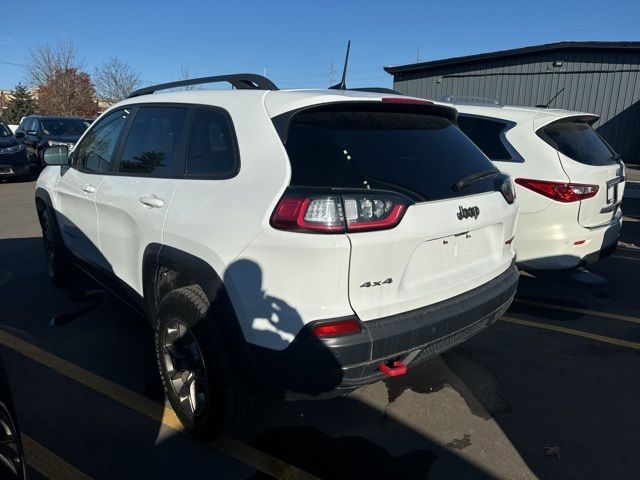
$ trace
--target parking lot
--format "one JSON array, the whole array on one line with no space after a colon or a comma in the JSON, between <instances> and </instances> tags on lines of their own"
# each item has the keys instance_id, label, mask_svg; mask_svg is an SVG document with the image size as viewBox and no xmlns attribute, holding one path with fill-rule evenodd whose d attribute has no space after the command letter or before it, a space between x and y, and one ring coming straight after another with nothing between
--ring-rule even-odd
<instances>
[{"instance_id":1,"label":"parking lot","mask_svg":"<svg viewBox=\"0 0 640 480\"><path fill-rule=\"evenodd\" d=\"M322 402L284 403L270 407L261 420L239 438L226 438L209 445L183 432L173 412L166 407L155 362L153 336L149 324L114 297L85 279L72 289L54 288L48 280L33 200L34 182L5 182L0 184L0 353L6 365L16 403L32 478L252 478L548 478L640 478L637 448L640 443L640 307L640 199L624 199L625 222L618 249L613 256L585 269L556 272L522 272L517 298L507 315L484 333L396 379L367 386L348 397Z\"/></svg>"}]
</instances>

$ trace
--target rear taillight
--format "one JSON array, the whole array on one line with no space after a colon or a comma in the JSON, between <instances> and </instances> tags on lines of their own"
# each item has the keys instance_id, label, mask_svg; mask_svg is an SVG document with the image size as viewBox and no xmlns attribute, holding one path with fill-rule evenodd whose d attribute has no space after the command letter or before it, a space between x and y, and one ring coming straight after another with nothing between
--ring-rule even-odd
<instances>
[{"instance_id":1,"label":"rear taillight","mask_svg":"<svg viewBox=\"0 0 640 480\"><path fill-rule=\"evenodd\" d=\"M510 177L507 175L501 174L496 177L497 186L496 187L501 193L508 204L513 204L516 198L516 195L514 187Z\"/></svg>"},{"instance_id":2,"label":"rear taillight","mask_svg":"<svg viewBox=\"0 0 640 480\"><path fill-rule=\"evenodd\" d=\"M520 185L535 192L552 199L561 202L566 203L578 201L590 198L595 196L599 189L598 185L581 184L557 182L519 178L514 181Z\"/></svg>"},{"instance_id":3,"label":"rear taillight","mask_svg":"<svg viewBox=\"0 0 640 480\"><path fill-rule=\"evenodd\" d=\"M344 320L317 324L312 328L312 334L317 337L332 337L345 335L354 333L358 333L362 330L357 320L353 319Z\"/></svg>"},{"instance_id":4,"label":"rear taillight","mask_svg":"<svg viewBox=\"0 0 640 480\"><path fill-rule=\"evenodd\" d=\"M314 233L339 233L388 229L397 226L411 201L399 195L382 193L362 194L358 193L319 195L314 194L306 195L295 192L287 191L276 207L271 218L271 225L276 229Z\"/></svg>"}]
</instances>

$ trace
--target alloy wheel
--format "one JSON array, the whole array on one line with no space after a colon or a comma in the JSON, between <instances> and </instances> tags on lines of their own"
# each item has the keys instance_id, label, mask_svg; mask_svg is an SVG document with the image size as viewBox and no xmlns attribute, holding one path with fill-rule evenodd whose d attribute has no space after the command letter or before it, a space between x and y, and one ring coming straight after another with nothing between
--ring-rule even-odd
<instances>
[{"instance_id":1,"label":"alloy wheel","mask_svg":"<svg viewBox=\"0 0 640 480\"><path fill-rule=\"evenodd\" d=\"M204 409L206 401L206 370L201 351L192 332L180 319L172 318L167 323L163 333L163 357L166 374L172 389L177 397L184 412L193 417L198 416Z\"/></svg>"}]
</instances>

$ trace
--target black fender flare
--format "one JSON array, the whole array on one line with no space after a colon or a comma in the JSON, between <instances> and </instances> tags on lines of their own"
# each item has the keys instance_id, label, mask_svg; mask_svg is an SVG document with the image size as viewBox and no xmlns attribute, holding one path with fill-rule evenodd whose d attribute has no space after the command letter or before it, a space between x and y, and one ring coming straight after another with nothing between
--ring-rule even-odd
<instances>
[{"instance_id":1,"label":"black fender flare","mask_svg":"<svg viewBox=\"0 0 640 480\"><path fill-rule=\"evenodd\" d=\"M37 187L35 191L35 204L38 215L38 218L41 224L40 214L46 209L50 212L53 225L53 232L57 242L64 247L64 244L55 209L49 193L48 191L41 187ZM44 209L38 201L38 200L42 201L44 205Z\"/></svg>"},{"instance_id":2,"label":"black fender flare","mask_svg":"<svg viewBox=\"0 0 640 480\"><path fill-rule=\"evenodd\" d=\"M182 280L176 287L197 284L202 288L210 303L212 311L216 311L216 315L225 320L221 322L222 331L226 338L232 342L230 352L243 369L250 368L252 374L256 372L255 365L235 310L222 278L209 263L197 257L179 249L166 245L152 243L147 246L143 255L143 290L145 307L150 320L155 325L158 307L160 301L159 278L165 268L178 273Z\"/></svg>"}]
</instances>

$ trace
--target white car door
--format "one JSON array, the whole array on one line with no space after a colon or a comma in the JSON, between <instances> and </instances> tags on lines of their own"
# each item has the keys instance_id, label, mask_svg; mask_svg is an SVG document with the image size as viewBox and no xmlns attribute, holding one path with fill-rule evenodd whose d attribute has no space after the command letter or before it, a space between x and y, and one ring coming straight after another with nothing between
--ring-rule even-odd
<instances>
[{"instance_id":1,"label":"white car door","mask_svg":"<svg viewBox=\"0 0 640 480\"><path fill-rule=\"evenodd\" d=\"M123 143L114 174L105 177L96 196L96 205L98 213L99 235L102 255L108 260L115 275L142 296L142 261L146 247L153 243L163 244L163 224L178 182L179 175L184 172L187 131L192 110L188 107L176 106L143 106L135 109L129 130Z\"/></svg>"},{"instance_id":2,"label":"white car door","mask_svg":"<svg viewBox=\"0 0 640 480\"><path fill-rule=\"evenodd\" d=\"M84 136L71 156L70 166L62 166L60 178L55 188L57 203L56 214L65 245L78 257L104 268L108 268L108 263L100 252L97 217L95 202L96 194L107 173L111 171L118 143L126 125L128 114L128 110L117 110L100 119Z\"/></svg>"}]
</instances>

